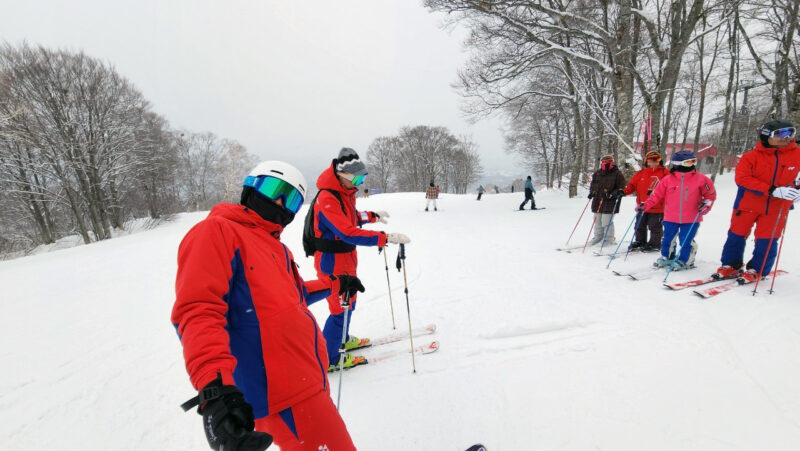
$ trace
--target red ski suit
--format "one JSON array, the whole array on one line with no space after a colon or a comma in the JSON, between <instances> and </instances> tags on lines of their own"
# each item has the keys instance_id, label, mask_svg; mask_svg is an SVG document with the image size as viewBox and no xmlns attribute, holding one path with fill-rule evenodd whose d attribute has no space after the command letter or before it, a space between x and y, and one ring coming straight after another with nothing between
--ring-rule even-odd
<instances>
[{"instance_id":1,"label":"red ski suit","mask_svg":"<svg viewBox=\"0 0 800 451\"><path fill-rule=\"evenodd\" d=\"M644 203L653 191L654 191L660 180L669 175L669 171L664 167L659 165L654 168L646 168L639 171L633 176L624 190L625 194L629 195L636 191L637 204ZM662 200L646 212L651 213L664 213L664 201Z\"/></svg>"},{"instance_id":2,"label":"red ski suit","mask_svg":"<svg viewBox=\"0 0 800 451\"><path fill-rule=\"evenodd\" d=\"M357 212L356 207L356 197L357 189L348 189L340 184L332 163L319 177L316 185L320 192L317 197L314 207L314 233L317 238L340 241L356 246L373 246L384 247L386 243L386 233L379 231L370 231L359 228L364 224L377 222L377 216L372 212ZM357 250L344 253L337 253L315 252L314 259L316 271L321 279L328 275L357 274ZM331 314L339 314L343 312L339 298L334 292L328 299ZM336 191L342 200L341 204L336 196L327 190ZM350 301L355 302L355 295Z\"/></svg>"},{"instance_id":3,"label":"red ski suit","mask_svg":"<svg viewBox=\"0 0 800 451\"><path fill-rule=\"evenodd\" d=\"M178 252L178 269L176 283L176 298L171 317L183 345L186 368L194 387L199 390L220 374L224 384L236 385L253 409L256 420L280 416L290 429L295 429L291 407L309 405L304 402L321 393L330 404L326 344L317 324L306 305L339 291L338 282L329 278L305 282L299 275L291 252L279 240L282 227L264 219L242 205L220 204L213 208L208 217L193 227L181 242ZM349 436L340 419L341 427L335 426L328 432L331 443L349 443ZM330 422L327 414L319 413L320 428ZM257 425L268 426L269 422L257 420ZM331 407L315 409L322 413ZM259 429L269 433L273 427Z\"/></svg>"}]
</instances>

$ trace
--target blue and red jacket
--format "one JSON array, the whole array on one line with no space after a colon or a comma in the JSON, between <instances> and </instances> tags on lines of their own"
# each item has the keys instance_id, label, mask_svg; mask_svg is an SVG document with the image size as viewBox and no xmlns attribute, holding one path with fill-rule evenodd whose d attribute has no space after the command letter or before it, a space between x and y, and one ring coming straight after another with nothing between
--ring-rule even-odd
<instances>
[{"instance_id":1,"label":"blue and red jacket","mask_svg":"<svg viewBox=\"0 0 800 451\"><path fill-rule=\"evenodd\" d=\"M251 406L257 419L285 409L322 391L328 391L327 368L328 358L325 341L307 305L326 297L333 291L338 292L338 280L327 279L304 282L299 275L291 252L280 241L281 226L265 220L254 212L241 205L223 203L214 207L206 219L194 226L183 239L178 250L178 269L176 281L176 298L171 317L182 343L187 371L194 387L199 390L221 374L223 383L238 386Z\"/></svg>"},{"instance_id":2,"label":"blue and red jacket","mask_svg":"<svg viewBox=\"0 0 800 451\"><path fill-rule=\"evenodd\" d=\"M744 154L735 168L735 181L738 186L738 190L733 209L754 212L760 214L770 214L773 210L777 211L782 208L786 211L792 207L792 201L773 197L769 193L770 187L792 186L800 171L800 149L795 142L781 148L767 148L759 141L754 149Z\"/></svg>"},{"instance_id":3,"label":"blue and red jacket","mask_svg":"<svg viewBox=\"0 0 800 451\"><path fill-rule=\"evenodd\" d=\"M377 216L371 211L358 212L355 205L357 189L348 189L342 186L335 173L335 159L333 164L319 175L316 185L320 192L317 197L314 207L314 233L316 238L341 241L356 246L376 246L383 247L386 243L386 236L385 232L364 230L359 228L364 224L377 222ZM315 267L319 273L331 275L350 274L355 276L357 265L357 250L341 253L314 252ZM340 203L336 196L329 191L337 192L342 202Z\"/></svg>"}]
</instances>

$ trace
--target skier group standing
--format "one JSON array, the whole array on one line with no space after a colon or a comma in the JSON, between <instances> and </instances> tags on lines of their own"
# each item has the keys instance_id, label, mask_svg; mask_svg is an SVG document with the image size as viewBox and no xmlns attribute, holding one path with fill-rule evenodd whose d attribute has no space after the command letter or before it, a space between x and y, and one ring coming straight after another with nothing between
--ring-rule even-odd
<instances>
[{"instance_id":1,"label":"skier group standing","mask_svg":"<svg viewBox=\"0 0 800 451\"><path fill-rule=\"evenodd\" d=\"M635 193L637 205L636 228L628 249L646 252L660 250L660 256L653 265L677 271L693 268L698 245L694 239L704 217L711 209L716 199L716 192L712 180L697 171L697 158L691 151L681 150L671 155L669 171L664 167L658 152L648 152L645 157L645 168L636 173L627 184L611 155L601 156L601 168L593 174L589 195L595 216L593 245L603 242L615 243L613 217L619 210L620 201L623 196ZM762 125L758 130L759 139L754 148L742 156L735 169L735 180L738 187L726 243L723 248L720 266L712 276L715 280L738 279L742 283L750 283L767 276L772 269L778 250L777 239L782 236L788 214L794 203L800 201L800 191L797 178L800 171L800 150L796 142L796 127L786 120L772 120ZM755 244L752 257L745 265L744 260L745 242L755 225Z\"/></svg>"},{"instance_id":2,"label":"skier group standing","mask_svg":"<svg viewBox=\"0 0 800 451\"><path fill-rule=\"evenodd\" d=\"M354 444L330 396L328 375L339 363L346 369L366 362L363 357L350 352L369 345L371 341L348 334L357 294L365 289L357 275L357 247L410 243L406 234L362 230L364 223L388 223L389 214L383 211L357 211L354 199L368 172L355 151L345 147L317 179L318 194L309 207L302 241L307 255L313 255L317 280L303 281L291 252L281 241L282 230L293 221L307 195L307 181L296 168L281 161L265 161L256 166L244 180L239 204L221 203L187 233L179 246L176 297L171 318L182 344L186 370L198 395L183 404L185 410L197 407L209 445L216 450L266 450L273 441L284 450L355 450ZM613 216L619 212L621 197L637 193L637 227L630 248L662 252L655 265L680 270L690 268L697 249L694 238L704 215L710 211L717 196L711 179L696 171L697 156L685 150L672 155L668 171L655 151L645 155L646 166L627 183L611 155L601 157L601 167L593 176L589 197L595 217L593 244L614 240ZM771 272L777 252L776 239L782 235L788 213L800 196L797 184L800 162L795 126L777 119L758 128L759 141L754 149L742 156L736 168L737 193L728 234L717 275L719 279L736 278L752 281ZM326 298L330 312L322 331L307 306ZM754 226L756 243L752 258L744 264L745 242ZM529 200L535 210L533 186L528 176L522 210ZM431 183L425 198L437 208L438 189ZM485 190L479 188L478 201Z\"/></svg>"}]
</instances>

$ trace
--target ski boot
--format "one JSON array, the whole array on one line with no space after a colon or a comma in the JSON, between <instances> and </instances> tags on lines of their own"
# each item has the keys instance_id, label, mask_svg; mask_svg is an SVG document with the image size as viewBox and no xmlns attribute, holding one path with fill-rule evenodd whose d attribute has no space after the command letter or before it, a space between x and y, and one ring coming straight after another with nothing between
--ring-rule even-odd
<instances>
[{"instance_id":1,"label":"ski boot","mask_svg":"<svg viewBox=\"0 0 800 451\"><path fill-rule=\"evenodd\" d=\"M654 267L659 268L665 268L670 266L671 264L671 260L661 256L653 264Z\"/></svg>"},{"instance_id":2,"label":"ski boot","mask_svg":"<svg viewBox=\"0 0 800 451\"><path fill-rule=\"evenodd\" d=\"M680 260L676 260L672 268L672 271L680 271L694 268L694 266Z\"/></svg>"},{"instance_id":3,"label":"ski boot","mask_svg":"<svg viewBox=\"0 0 800 451\"><path fill-rule=\"evenodd\" d=\"M758 278L758 272L753 269L748 269L741 273L737 280L742 285L755 282Z\"/></svg>"},{"instance_id":4,"label":"ski boot","mask_svg":"<svg viewBox=\"0 0 800 451\"><path fill-rule=\"evenodd\" d=\"M364 356L358 356L350 353L346 353L345 355L343 367L346 370L352 368L356 366L363 365L368 363ZM339 365L338 363L329 365L328 371L329 373L334 372L339 370Z\"/></svg>"},{"instance_id":5,"label":"ski boot","mask_svg":"<svg viewBox=\"0 0 800 451\"><path fill-rule=\"evenodd\" d=\"M360 338L350 335L348 339L345 343L345 350L348 351L364 348L371 346L370 338Z\"/></svg>"},{"instance_id":6,"label":"ski boot","mask_svg":"<svg viewBox=\"0 0 800 451\"><path fill-rule=\"evenodd\" d=\"M741 270L733 267L729 265L723 265L717 269L715 273L710 276L717 280L721 280L725 279L736 278L741 274Z\"/></svg>"}]
</instances>

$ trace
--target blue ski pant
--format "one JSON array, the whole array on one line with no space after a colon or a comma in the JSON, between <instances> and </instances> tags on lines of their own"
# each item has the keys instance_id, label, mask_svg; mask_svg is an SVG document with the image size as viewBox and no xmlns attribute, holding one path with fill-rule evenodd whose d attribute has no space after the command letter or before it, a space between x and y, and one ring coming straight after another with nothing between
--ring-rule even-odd
<instances>
[{"instance_id":1,"label":"blue ski pant","mask_svg":"<svg viewBox=\"0 0 800 451\"><path fill-rule=\"evenodd\" d=\"M661 246L661 255L665 258L669 259L673 246L677 236L681 246L680 253L677 257L682 263L687 263L692 255L693 250L696 246L693 242L699 228L700 223L687 223L681 224L673 222L663 221L664 231ZM686 243L692 243L687 246Z\"/></svg>"},{"instance_id":2,"label":"blue ski pant","mask_svg":"<svg viewBox=\"0 0 800 451\"><path fill-rule=\"evenodd\" d=\"M344 320L344 312L337 314L330 314L326 321L322 332L326 342L329 361L331 365L337 364L339 360L339 349L341 345L343 331L345 327ZM352 301L348 315L347 334L347 339L349 339L349 327L353 313L356 307L356 302Z\"/></svg>"}]
</instances>

